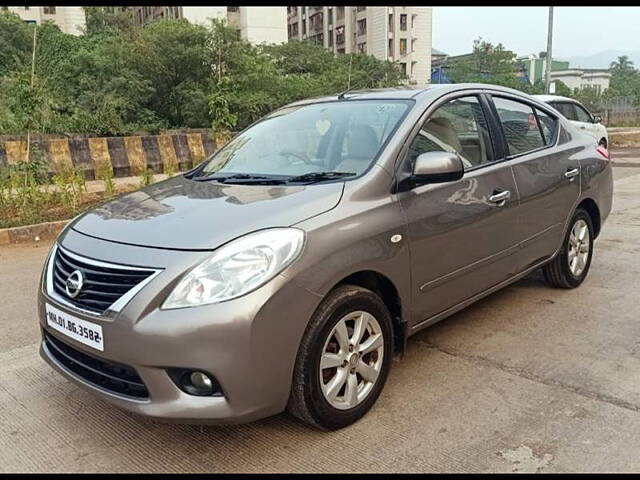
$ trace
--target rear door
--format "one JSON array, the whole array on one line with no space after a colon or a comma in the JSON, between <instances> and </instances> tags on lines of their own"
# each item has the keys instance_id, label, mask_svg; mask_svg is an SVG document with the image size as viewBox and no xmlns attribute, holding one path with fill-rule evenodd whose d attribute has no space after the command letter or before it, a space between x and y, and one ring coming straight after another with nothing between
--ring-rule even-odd
<instances>
[{"instance_id":1,"label":"rear door","mask_svg":"<svg viewBox=\"0 0 640 480\"><path fill-rule=\"evenodd\" d=\"M489 127L491 120L489 105L479 94L452 95L430 109L425 120L419 124L403 155L403 169L410 171L418 155L431 151L446 151L459 153L466 168L463 178L454 182L423 185L397 194L407 221L411 258L413 321L419 323L509 278L512 274L513 260L509 257L518 251L517 233L518 199L512 171L496 154Z\"/></svg>"},{"instance_id":2,"label":"rear door","mask_svg":"<svg viewBox=\"0 0 640 480\"><path fill-rule=\"evenodd\" d=\"M573 122L583 131L591 136L597 141L599 141L601 137L599 126L595 123L594 123L592 114L585 109L582 105L575 103L573 104L576 114L577 121Z\"/></svg>"},{"instance_id":3,"label":"rear door","mask_svg":"<svg viewBox=\"0 0 640 480\"><path fill-rule=\"evenodd\" d=\"M593 120L590 114L582 107L574 102L562 101L558 101L554 102L550 102L550 105L560 112L564 116L582 132L595 138L598 136L595 131Z\"/></svg>"},{"instance_id":4,"label":"rear door","mask_svg":"<svg viewBox=\"0 0 640 480\"><path fill-rule=\"evenodd\" d=\"M517 263L517 270L522 271L539 263L553 254L561 241L566 221L580 194L580 164L573 156L570 144L558 145L560 125L556 115L521 98L500 94L492 94L492 102L501 125L510 163L512 167L520 199L520 211L518 229L521 247Z\"/></svg>"}]
</instances>

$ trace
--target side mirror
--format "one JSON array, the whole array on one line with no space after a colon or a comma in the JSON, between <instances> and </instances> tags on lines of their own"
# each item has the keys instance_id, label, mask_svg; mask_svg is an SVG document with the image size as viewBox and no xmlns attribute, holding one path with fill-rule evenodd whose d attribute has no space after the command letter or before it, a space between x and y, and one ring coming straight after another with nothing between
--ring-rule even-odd
<instances>
[{"instance_id":1,"label":"side mirror","mask_svg":"<svg viewBox=\"0 0 640 480\"><path fill-rule=\"evenodd\" d=\"M461 159L458 154L441 151L433 151L421 154L416 158L411 179L414 185L419 185L431 183L441 183L459 180L464 175L464 167Z\"/></svg>"},{"instance_id":2,"label":"side mirror","mask_svg":"<svg viewBox=\"0 0 640 480\"><path fill-rule=\"evenodd\" d=\"M593 118L593 123L596 124L600 123L602 120L602 118L598 115L594 115Z\"/></svg>"}]
</instances>

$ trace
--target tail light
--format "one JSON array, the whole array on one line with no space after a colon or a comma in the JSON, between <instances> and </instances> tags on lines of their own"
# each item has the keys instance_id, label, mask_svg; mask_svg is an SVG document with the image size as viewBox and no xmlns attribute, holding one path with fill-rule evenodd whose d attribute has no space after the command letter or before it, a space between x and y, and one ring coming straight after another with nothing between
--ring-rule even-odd
<instances>
[{"instance_id":1,"label":"tail light","mask_svg":"<svg viewBox=\"0 0 640 480\"><path fill-rule=\"evenodd\" d=\"M605 159L610 160L610 156L609 152L606 147L602 146L603 145L598 145L596 149L597 152L605 158Z\"/></svg>"}]
</instances>

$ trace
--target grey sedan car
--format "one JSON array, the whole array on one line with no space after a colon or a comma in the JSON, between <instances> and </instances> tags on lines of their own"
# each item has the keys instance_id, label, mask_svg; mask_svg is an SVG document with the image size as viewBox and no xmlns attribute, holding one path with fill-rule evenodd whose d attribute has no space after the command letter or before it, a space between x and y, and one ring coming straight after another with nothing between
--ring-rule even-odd
<instances>
[{"instance_id":1,"label":"grey sedan car","mask_svg":"<svg viewBox=\"0 0 640 480\"><path fill-rule=\"evenodd\" d=\"M579 287L589 271L595 241L612 207L611 162L596 150L596 145L547 105L517 91L483 84L456 84L424 88L352 92L297 102L275 111L246 129L210 158L187 173L119 197L76 218L63 230L46 260L38 299L43 358L63 376L119 407L154 418L193 423L233 423L250 421L287 410L309 424L325 429L341 428L361 418L375 403L389 374L392 356L402 352L409 336L541 267L551 287Z\"/></svg>"}]
</instances>

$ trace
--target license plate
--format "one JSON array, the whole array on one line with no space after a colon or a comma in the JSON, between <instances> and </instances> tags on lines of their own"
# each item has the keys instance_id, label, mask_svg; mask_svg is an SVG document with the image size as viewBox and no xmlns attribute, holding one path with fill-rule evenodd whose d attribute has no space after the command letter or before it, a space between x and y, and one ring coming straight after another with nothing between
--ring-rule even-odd
<instances>
[{"instance_id":1,"label":"license plate","mask_svg":"<svg viewBox=\"0 0 640 480\"><path fill-rule=\"evenodd\" d=\"M104 351L104 342L101 326L73 316L66 313L46 303L46 315L47 323L50 327L75 340L100 351Z\"/></svg>"}]
</instances>

